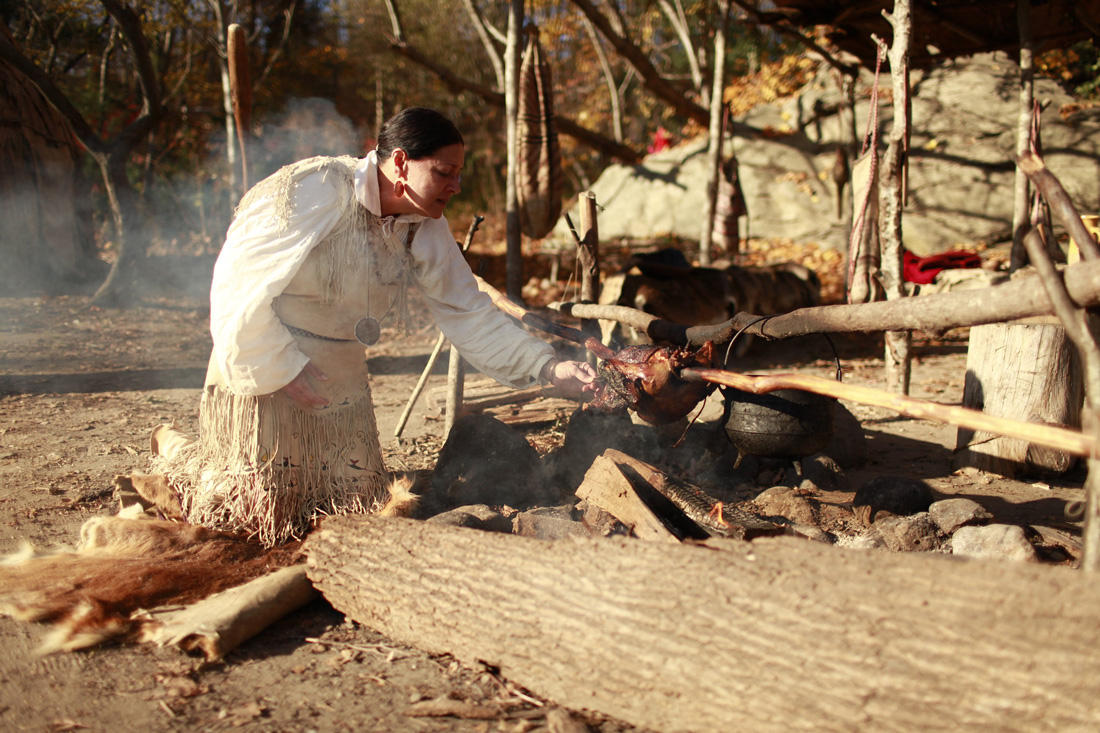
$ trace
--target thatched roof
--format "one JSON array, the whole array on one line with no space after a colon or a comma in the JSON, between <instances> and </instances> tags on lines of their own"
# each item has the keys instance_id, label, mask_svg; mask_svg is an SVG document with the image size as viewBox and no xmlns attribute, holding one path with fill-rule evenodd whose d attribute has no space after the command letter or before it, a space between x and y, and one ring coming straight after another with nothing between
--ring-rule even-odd
<instances>
[{"instance_id":1,"label":"thatched roof","mask_svg":"<svg viewBox=\"0 0 1100 733\"><path fill-rule=\"evenodd\" d=\"M1020 38L1017 20L1017 0L910 0L912 23L909 63L915 68L931 66L946 59L999 50L1013 53L1019 50ZM881 12L894 10L894 0L773 0L778 9L773 18L782 17L800 26L823 25L836 27L829 39L841 49L857 56L864 65L874 67L876 47L871 38L872 33L889 43L893 35L892 28ZM1100 0L1032 0L1030 12L1033 37L1037 51L1066 46L1089 37L1100 39Z\"/></svg>"}]
</instances>

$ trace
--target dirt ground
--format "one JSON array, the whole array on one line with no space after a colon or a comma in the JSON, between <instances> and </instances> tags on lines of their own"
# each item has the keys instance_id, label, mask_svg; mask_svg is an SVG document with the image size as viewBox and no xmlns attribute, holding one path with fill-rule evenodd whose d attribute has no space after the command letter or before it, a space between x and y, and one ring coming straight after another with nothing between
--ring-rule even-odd
<instances>
[{"instance_id":1,"label":"dirt ground","mask_svg":"<svg viewBox=\"0 0 1100 733\"><path fill-rule=\"evenodd\" d=\"M322 599L287 617L213 665L171 648L110 645L84 652L37 657L34 651L47 629L0 617L0 730L228 730L241 727L267 730L494 731L565 730L553 703L512 685L491 669L475 669L398 644L343 617ZM85 519L118 511L112 493L114 476L147 468L149 430L159 423L175 421L187 431L195 428L199 394L210 347L203 279L178 272L144 294L142 306L124 311L90 308L87 296L0 298L0 553L11 553L25 543L47 548L73 544ZM939 497L964 496L976 499L1000 521L1044 528L1048 562L1075 563L1080 530L1063 518L1065 502L1081 498L1081 477L1023 481L950 470L955 428L857 405L848 405L863 424L872 457L866 466L847 474L852 490L873 476L891 473L926 479ZM426 323L409 338L384 341L369 354L381 434L390 468L429 469L442 442L443 420L420 400L399 442L392 438L395 424L425 364L437 333ZM954 405L961 401L966 359L966 332L953 332L936 341L917 336L912 380L914 396ZM832 373L831 352L824 338L807 338L753 349L742 371L794 370L826 376ZM846 382L882 387L881 339L868 337L836 339ZM417 703L444 696L496 707L490 719L414 716ZM606 732L634 729L625 723L577 714L593 729ZM561 435L560 426L541 426L527 437L544 445ZM831 491L822 503L844 509L852 492ZM431 386L445 383L445 358L432 374Z\"/></svg>"}]
</instances>

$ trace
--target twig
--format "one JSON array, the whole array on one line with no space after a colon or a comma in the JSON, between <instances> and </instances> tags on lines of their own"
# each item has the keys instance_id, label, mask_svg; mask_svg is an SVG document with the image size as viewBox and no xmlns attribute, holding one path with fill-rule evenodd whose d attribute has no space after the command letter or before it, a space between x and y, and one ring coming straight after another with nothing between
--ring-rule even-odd
<instances>
[{"instance_id":1,"label":"twig","mask_svg":"<svg viewBox=\"0 0 1100 733\"><path fill-rule=\"evenodd\" d=\"M391 660L405 658L411 655L395 648L380 644L376 645L360 645L343 642L329 641L311 637L307 637L303 640L309 643L318 644L328 646L338 646L358 651L391 655Z\"/></svg>"},{"instance_id":2,"label":"twig","mask_svg":"<svg viewBox=\"0 0 1100 733\"><path fill-rule=\"evenodd\" d=\"M418 399L422 392L446 341L446 335L440 331L437 340L417 383L414 388L398 421L394 433L394 438L400 438L404 428Z\"/></svg>"}]
</instances>

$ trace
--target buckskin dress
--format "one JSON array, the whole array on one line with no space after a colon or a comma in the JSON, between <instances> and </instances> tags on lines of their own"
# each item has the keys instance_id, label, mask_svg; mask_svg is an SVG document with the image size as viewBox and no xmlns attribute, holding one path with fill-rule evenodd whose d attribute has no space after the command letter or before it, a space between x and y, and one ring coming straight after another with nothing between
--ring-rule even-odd
<instances>
[{"instance_id":1,"label":"buckskin dress","mask_svg":"<svg viewBox=\"0 0 1100 733\"><path fill-rule=\"evenodd\" d=\"M407 288L417 287L442 332L477 369L507 385L529 386L553 355L552 347L519 328L480 292L444 218L432 219L411 215L381 218L375 153L363 158L313 158L288 166L256 185L241 202L216 265L211 290L211 330L214 344L201 402L199 439L169 441L174 449L155 459L156 470L167 475L190 522L214 528L248 532L269 545L302 536L317 515L378 510L388 495L364 347L355 337L356 324L364 319L391 319L402 326L407 316ZM279 390L297 376L309 361L329 377L311 383L331 404L321 409L302 408Z\"/></svg>"}]
</instances>

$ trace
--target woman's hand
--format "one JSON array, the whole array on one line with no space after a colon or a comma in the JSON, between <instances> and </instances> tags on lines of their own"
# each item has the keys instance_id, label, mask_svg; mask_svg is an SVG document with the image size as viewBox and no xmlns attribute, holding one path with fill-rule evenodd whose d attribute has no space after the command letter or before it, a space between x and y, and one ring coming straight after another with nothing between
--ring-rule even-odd
<instances>
[{"instance_id":1,"label":"woman's hand","mask_svg":"<svg viewBox=\"0 0 1100 733\"><path fill-rule=\"evenodd\" d=\"M553 388L556 393L563 397L582 401L592 396L596 387L595 381L598 375L595 369L588 362L570 361L559 361L555 359L548 363L546 368L547 388Z\"/></svg>"},{"instance_id":2,"label":"woman's hand","mask_svg":"<svg viewBox=\"0 0 1100 733\"><path fill-rule=\"evenodd\" d=\"M279 390L301 406L308 409L316 409L329 405L330 401L318 393L311 384L310 377L319 381L327 381L328 377L318 368L308 361L301 372L290 382Z\"/></svg>"}]
</instances>

